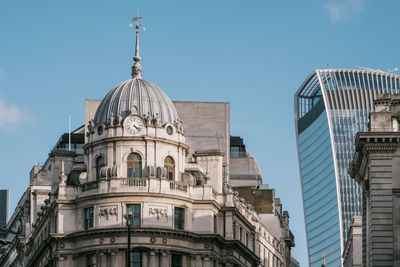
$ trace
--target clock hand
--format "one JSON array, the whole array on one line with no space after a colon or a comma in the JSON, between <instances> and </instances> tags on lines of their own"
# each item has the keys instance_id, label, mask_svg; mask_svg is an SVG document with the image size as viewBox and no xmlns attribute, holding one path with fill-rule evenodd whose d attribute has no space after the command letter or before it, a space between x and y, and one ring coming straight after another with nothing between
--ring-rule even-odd
<instances>
[{"instance_id":1,"label":"clock hand","mask_svg":"<svg viewBox=\"0 0 400 267\"><path fill-rule=\"evenodd\" d=\"M136 125L133 125L139 132L140 130Z\"/></svg>"}]
</instances>

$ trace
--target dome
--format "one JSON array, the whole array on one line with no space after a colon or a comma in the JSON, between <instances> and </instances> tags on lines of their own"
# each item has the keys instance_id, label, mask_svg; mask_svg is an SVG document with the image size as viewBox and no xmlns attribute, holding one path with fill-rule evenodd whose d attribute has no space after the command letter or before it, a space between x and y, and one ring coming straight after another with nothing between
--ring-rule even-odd
<instances>
[{"instance_id":1,"label":"dome","mask_svg":"<svg viewBox=\"0 0 400 267\"><path fill-rule=\"evenodd\" d=\"M108 127L110 120L110 116L116 117L119 113L124 119L131 114L131 110L134 105L137 109L137 114L143 117L147 117L148 113L153 117L159 116L161 124L168 123L166 122L175 123L178 118L177 112L173 104L166 94L158 87L152 83L137 77L120 83L106 95L100 104L96 112L94 119L95 124L102 123Z\"/></svg>"}]
</instances>

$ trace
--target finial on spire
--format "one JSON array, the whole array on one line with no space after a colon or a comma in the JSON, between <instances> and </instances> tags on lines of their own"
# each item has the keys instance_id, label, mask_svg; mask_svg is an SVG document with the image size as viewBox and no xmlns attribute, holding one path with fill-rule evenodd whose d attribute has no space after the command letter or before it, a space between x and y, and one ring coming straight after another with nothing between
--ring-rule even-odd
<instances>
[{"instance_id":1,"label":"finial on spire","mask_svg":"<svg viewBox=\"0 0 400 267\"><path fill-rule=\"evenodd\" d=\"M143 18L141 17L139 17L139 12L137 8L137 16L133 18L132 19L133 22L136 22L135 28L136 30L136 40L135 55L133 58L135 62L132 67L132 75L131 73L132 78L141 78L142 76L142 67L140 63L141 58L139 54L139 29L142 28L143 28L144 31L144 28L142 24L139 24L139 20ZM133 27L133 24L130 24L131 27Z\"/></svg>"}]
</instances>

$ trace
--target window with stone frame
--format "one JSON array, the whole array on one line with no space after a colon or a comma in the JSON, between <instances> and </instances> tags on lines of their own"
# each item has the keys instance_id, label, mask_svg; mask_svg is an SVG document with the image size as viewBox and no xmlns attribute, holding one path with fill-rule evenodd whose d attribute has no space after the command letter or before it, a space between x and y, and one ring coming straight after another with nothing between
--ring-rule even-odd
<instances>
[{"instance_id":1,"label":"window with stone frame","mask_svg":"<svg viewBox=\"0 0 400 267\"><path fill-rule=\"evenodd\" d=\"M185 220L185 210L184 208L176 207L174 209L174 229L181 230L185 229L184 228Z\"/></svg>"},{"instance_id":2,"label":"window with stone frame","mask_svg":"<svg viewBox=\"0 0 400 267\"><path fill-rule=\"evenodd\" d=\"M85 221L85 230L88 230L93 229L94 225L94 214L93 207L89 207L84 209Z\"/></svg>"},{"instance_id":3,"label":"window with stone frame","mask_svg":"<svg viewBox=\"0 0 400 267\"><path fill-rule=\"evenodd\" d=\"M183 266L182 259L182 255L174 253L172 253L171 256L171 267L181 267Z\"/></svg>"},{"instance_id":4,"label":"window with stone frame","mask_svg":"<svg viewBox=\"0 0 400 267\"><path fill-rule=\"evenodd\" d=\"M132 214L132 218L130 220L129 224L132 226L136 227L140 227L141 225L141 204L128 204L126 205L127 211L128 213Z\"/></svg>"},{"instance_id":5,"label":"window with stone frame","mask_svg":"<svg viewBox=\"0 0 400 267\"><path fill-rule=\"evenodd\" d=\"M96 254L89 254L91 255L87 255L86 258L86 264L87 262L86 266L89 267L96 267L97 265Z\"/></svg>"},{"instance_id":6,"label":"window with stone frame","mask_svg":"<svg viewBox=\"0 0 400 267\"><path fill-rule=\"evenodd\" d=\"M164 166L167 170L167 179L172 180L174 180L175 174L175 163L173 158L169 156L167 156L164 161Z\"/></svg>"},{"instance_id":7,"label":"window with stone frame","mask_svg":"<svg viewBox=\"0 0 400 267\"><path fill-rule=\"evenodd\" d=\"M137 153L130 153L127 159L127 177L132 178L142 178L142 160L141 156Z\"/></svg>"},{"instance_id":8,"label":"window with stone frame","mask_svg":"<svg viewBox=\"0 0 400 267\"><path fill-rule=\"evenodd\" d=\"M141 267L142 265L142 256L141 252L133 251L130 254L130 262L129 267Z\"/></svg>"},{"instance_id":9,"label":"window with stone frame","mask_svg":"<svg viewBox=\"0 0 400 267\"><path fill-rule=\"evenodd\" d=\"M105 161L103 156L98 156L96 159L96 178L98 181L101 177L101 168L105 167Z\"/></svg>"}]
</instances>

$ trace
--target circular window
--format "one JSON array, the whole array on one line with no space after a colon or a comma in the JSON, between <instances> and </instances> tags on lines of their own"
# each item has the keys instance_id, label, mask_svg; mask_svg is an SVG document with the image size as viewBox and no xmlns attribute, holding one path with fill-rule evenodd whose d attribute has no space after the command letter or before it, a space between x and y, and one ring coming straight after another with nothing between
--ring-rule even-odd
<instances>
[{"instance_id":1,"label":"circular window","mask_svg":"<svg viewBox=\"0 0 400 267\"><path fill-rule=\"evenodd\" d=\"M102 135L103 131L103 126L101 125L100 124L97 128L98 135Z\"/></svg>"},{"instance_id":2,"label":"circular window","mask_svg":"<svg viewBox=\"0 0 400 267\"><path fill-rule=\"evenodd\" d=\"M166 129L166 130L168 134L168 135L172 135L173 134L173 130L172 126L168 126Z\"/></svg>"}]
</instances>

